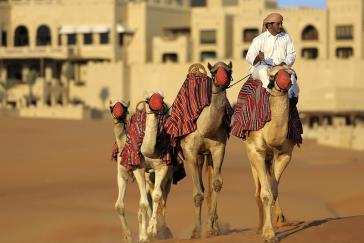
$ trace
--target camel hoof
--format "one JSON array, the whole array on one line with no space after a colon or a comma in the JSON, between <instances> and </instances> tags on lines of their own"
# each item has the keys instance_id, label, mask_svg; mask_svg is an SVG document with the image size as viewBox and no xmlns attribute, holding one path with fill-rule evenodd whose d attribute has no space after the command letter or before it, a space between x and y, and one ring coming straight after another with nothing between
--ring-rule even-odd
<instances>
[{"instance_id":1,"label":"camel hoof","mask_svg":"<svg viewBox=\"0 0 364 243\"><path fill-rule=\"evenodd\" d=\"M276 216L274 220L275 224L276 227L279 228L292 225L292 223L288 221L284 215L283 214L279 214L281 215Z\"/></svg>"},{"instance_id":2,"label":"camel hoof","mask_svg":"<svg viewBox=\"0 0 364 243\"><path fill-rule=\"evenodd\" d=\"M279 241L279 240L276 236L273 230L269 229L264 230L263 228L263 234L262 236L266 243L278 243Z\"/></svg>"},{"instance_id":3,"label":"camel hoof","mask_svg":"<svg viewBox=\"0 0 364 243\"><path fill-rule=\"evenodd\" d=\"M168 226L164 225L163 227L162 225L158 231L157 238L160 239L169 239L173 238L173 235L171 231Z\"/></svg>"},{"instance_id":4,"label":"camel hoof","mask_svg":"<svg viewBox=\"0 0 364 243\"><path fill-rule=\"evenodd\" d=\"M207 231L207 237L211 237L220 235L220 230L216 229L211 229Z\"/></svg>"},{"instance_id":5,"label":"camel hoof","mask_svg":"<svg viewBox=\"0 0 364 243\"><path fill-rule=\"evenodd\" d=\"M139 243L142 243L149 242L149 241L148 237L144 237L140 239L139 238Z\"/></svg>"},{"instance_id":6,"label":"camel hoof","mask_svg":"<svg viewBox=\"0 0 364 243\"><path fill-rule=\"evenodd\" d=\"M269 239L265 239L265 241L263 242L268 243L278 243L279 241L278 237L275 236Z\"/></svg>"},{"instance_id":7,"label":"camel hoof","mask_svg":"<svg viewBox=\"0 0 364 243\"><path fill-rule=\"evenodd\" d=\"M201 228L199 227L195 227L193 231L192 232L191 239L197 239L201 238Z\"/></svg>"},{"instance_id":8,"label":"camel hoof","mask_svg":"<svg viewBox=\"0 0 364 243\"><path fill-rule=\"evenodd\" d=\"M158 238L157 237L157 225L154 223L150 223L150 224L147 230L148 234L148 236L152 239Z\"/></svg>"}]
</instances>

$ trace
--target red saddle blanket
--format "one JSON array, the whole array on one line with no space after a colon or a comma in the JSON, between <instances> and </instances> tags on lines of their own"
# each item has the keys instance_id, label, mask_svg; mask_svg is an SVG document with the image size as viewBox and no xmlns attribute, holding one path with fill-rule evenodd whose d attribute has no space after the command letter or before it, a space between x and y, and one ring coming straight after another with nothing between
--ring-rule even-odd
<instances>
[{"instance_id":1,"label":"red saddle blanket","mask_svg":"<svg viewBox=\"0 0 364 243\"><path fill-rule=\"evenodd\" d=\"M127 125L128 129L126 137L126 141L120 155L121 157L121 165L122 165L130 170L134 167L139 166L141 162L141 155L140 150L145 133L146 117L146 109L138 110L132 116L129 120Z\"/></svg>"},{"instance_id":2,"label":"red saddle blanket","mask_svg":"<svg viewBox=\"0 0 364 243\"><path fill-rule=\"evenodd\" d=\"M196 75L188 75L180 90L172 106L172 111L165 124L165 131L170 135L172 140L174 139L188 134L194 132L197 128L196 122L204 107L210 105L211 101L212 87L212 80L208 76L204 75L194 76ZM226 108L225 112L224 123L229 132L230 121L233 111L228 100L226 98Z\"/></svg>"},{"instance_id":3,"label":"red saddle blanket","mask_svg":"<svg viewBox=\"0 0 364 243\"><path fill-rule=\"evenodd\" d=\"M239 93L233 116L232 115L231 131L232 135L240 138L245 139L249 131L256 131L262 128L265 124L271 120L271 112L269 104L269 99L270 95L262 85L261 81L249 78L242 87ZM288 129L287 138L293 140L298 144L302 144L302 134L303 132L302 125L296 105L298 99L290 99Z\"/></svg>"}]
</instances>

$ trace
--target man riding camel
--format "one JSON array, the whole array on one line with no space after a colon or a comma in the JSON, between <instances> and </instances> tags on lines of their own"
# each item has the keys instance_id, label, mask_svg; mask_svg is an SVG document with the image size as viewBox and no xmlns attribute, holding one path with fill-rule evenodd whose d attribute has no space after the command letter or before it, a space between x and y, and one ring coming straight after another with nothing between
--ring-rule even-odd
<instances>
[{"instance_id":1,"label":"man riding camel","mask_svg":"<svg viewBox=\"0 0 364 243\"><path fill-rule=\"evenodd\" d=\"M296 56L296 52L293 45L293 42L289 34L283 31L283 16L278 13L271 13L263 20L262 33L255 38L254 39L247 53L246 59L251 66L250 69L253 79L261 80L264 88L267 88L269 81L267 71L270 67L280 65L286 65L290 67L294 64ZM288 92L289 98L298 97L299 89L296 79L296 75L292 71L291 77L292 85Z\"/></svg>"}]
</instances>

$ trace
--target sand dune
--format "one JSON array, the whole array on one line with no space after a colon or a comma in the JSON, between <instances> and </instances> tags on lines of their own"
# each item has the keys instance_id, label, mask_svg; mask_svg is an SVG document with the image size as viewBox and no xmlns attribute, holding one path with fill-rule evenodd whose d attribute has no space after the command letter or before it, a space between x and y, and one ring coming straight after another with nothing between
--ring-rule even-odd
<instances>
[{"instance_id":1,"label":"sand dune","mask_svg":"<svg viewBox=\"0 0 364 243\"><path fill-rule=\"evenodd\" d=\"M113 137L111 121L74 121L18 119L0 117L0 124L0 226L1 230L0 241L16 243L23 242L90 242L121 242L121 238L119 220L113 208L117 193L115 164L110 161L110 154ZM311 141L305 141L301 148L295 150L293 160L282 178L280 189L281 204L289 220L296 222L296 225L280 229L278 235L283 242L364 242L364 216L351 217L347 216L364 215L364 182L363 177L364 165L363 152L358 152L321 146ZM243 143L235 138L231 138L228 144L226 157L223 168L224 185L219 198L219 219L227 235L187 242L262 242L261 238L255 234L254 230L257 223L257 211L254 199L254 187ZM174 235L174 239L166 242L184 242L183 239L188 239L193 226L193 210L191 181L188 174L185 180L172 188L168 203L167 214L167 222ZM139 195L136 183L131 183L128 188L126 202L126 215L135 239L137 230L137 219L136 215Z\"/></svg>"}]
</instances>

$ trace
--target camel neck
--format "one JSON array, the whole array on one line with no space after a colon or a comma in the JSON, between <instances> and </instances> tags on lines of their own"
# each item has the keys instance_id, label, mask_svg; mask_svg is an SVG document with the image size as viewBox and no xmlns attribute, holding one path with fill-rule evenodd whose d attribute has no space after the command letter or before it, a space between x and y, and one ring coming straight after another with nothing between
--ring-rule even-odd
<instances>
[{"instance_id":1,"label":"camel neck","mask_svg":"<svg viewBox=\"0 0 364 243\"><path fill-rule=\"evenodd\" d=\"M124 147L126 140L126 127L124 123L119 123L121 122L114 124L114 133L116 140L120 152L123 147Z\"/></svg>"},{"instance_id":2,"label":"camel neck","mask_svg":"<svg viewBox=\"0 0 364 243\"><path fill-rule=\"evenodd\" d=\"M211 96L211 101L210 105L204 108L199 117L197 121L197 126L200 133L208 137L208 136L216 134L216 132L220 129L223 122L223 118L225 113L226 101L226 91L222 91Z\"/></svg>"},{"instance_id":3,"label":"camel neck","mask_svg":"<svg viewBox=\"0 0 364 243\"><path fill-rule=\"evenodd\" d=\"M156 114L152 112L147 112L146 116L146 120L145 131L141 150L145 157L151 157L155 152L155 148L157 139L158 129L158 119Z\"/></svg>"}]
</instances>

